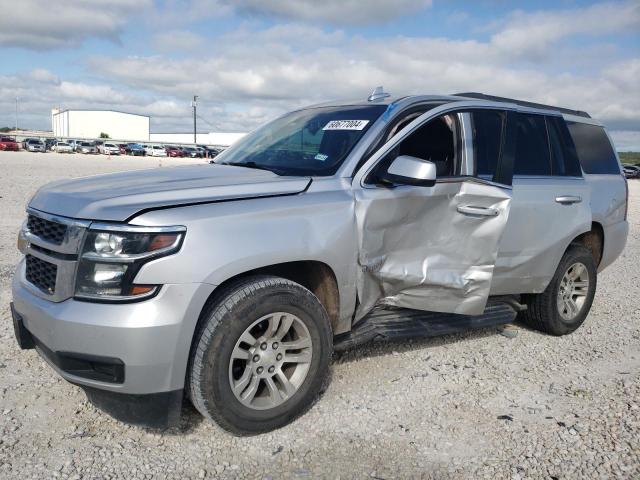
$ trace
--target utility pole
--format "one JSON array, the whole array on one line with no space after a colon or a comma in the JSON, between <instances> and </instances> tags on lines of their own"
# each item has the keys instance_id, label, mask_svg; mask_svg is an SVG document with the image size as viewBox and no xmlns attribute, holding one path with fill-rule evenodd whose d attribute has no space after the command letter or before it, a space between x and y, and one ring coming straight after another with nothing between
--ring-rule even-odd
<instances>
[{"instance_id":1,"label":"utility pole","mask_svg":"<svg viewBox=\"0 0 640 480\"><path fill-rule=\"evenodd\" d=\"M15 100L15 129L17 133L18 127L18 98L16 95Z\"/></svg>"},{"instance_id":2,"label":"utility pole","mask_svg":"<svg viewBox=\"0 0 640 480\"><path fill-rule=\"evenodd\" d=\"M196 116L197 100L198 96L194 94L192 103L193 111L193 124L194 144L198 143L197 142L197 136L196 132L197 132L196 128L197 128L196 120Z\"/></svg>"}]
</instances>

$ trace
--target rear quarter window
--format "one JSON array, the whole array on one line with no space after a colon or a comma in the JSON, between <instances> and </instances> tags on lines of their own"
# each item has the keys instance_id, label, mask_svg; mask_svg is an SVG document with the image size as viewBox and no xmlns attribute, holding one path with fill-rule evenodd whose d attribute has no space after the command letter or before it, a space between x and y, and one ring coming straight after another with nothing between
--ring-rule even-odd
<instances>
[{"instance_id":1,"label":"rear quarter window","mask_svg":"<svg viewBox=\"0 0 640 480\"><path fill-rule=\"evenodd\" d=\"M588 174L620 174L620 168L613 148L605 132L603 127L583 123L573 122L566 122L575 146L580 163L584 172Z\"/></svg>"}]
</instances>

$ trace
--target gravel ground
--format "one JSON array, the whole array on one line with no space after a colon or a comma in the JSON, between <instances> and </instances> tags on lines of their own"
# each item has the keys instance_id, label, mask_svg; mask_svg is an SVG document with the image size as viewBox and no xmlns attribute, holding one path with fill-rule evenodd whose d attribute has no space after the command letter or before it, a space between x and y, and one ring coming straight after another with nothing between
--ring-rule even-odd
<instances>
[{"instance_id":1,"label":"gravel ground","mask_svg":"<svg viewBox=\"0 0 640 480\"><path fill-rule=\"evenodd\" d=\"M13 337L9 309L11 276L19 255L15 248L16 233L24 217L24 204L39 185L60 178L157 165L159 160L0 152L0 393L0 478L407 478L640 478L640 256L640 181L630 182L630 236L623 256L601 275L593 308L584 325L574 334L561 338L549 337L516 324L505 337L496 328L420 341L369 345L335 358L330 387L314 408L293 424L273 433L247 438L235 438L202 420L192 407L184 406L181 427L160 433L118 423L89 404L81 390L60 379L33 351L19 351ZM188 162L162 159L164 165Z\"/></svg>"}]
</instances>

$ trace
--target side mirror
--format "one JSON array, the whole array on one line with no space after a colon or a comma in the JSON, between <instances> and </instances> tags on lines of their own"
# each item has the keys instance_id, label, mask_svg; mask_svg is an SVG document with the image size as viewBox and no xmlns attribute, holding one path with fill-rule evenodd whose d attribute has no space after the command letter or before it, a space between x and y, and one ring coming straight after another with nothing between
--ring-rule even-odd
<instances>
[{"instance_id":1,"label":"side mirror","mask_svg":"<svg viewBox=\"0 0 640 480\"><path fill-rule=\"evenodd\" d=\"M391 164L381 178L395 184L405 185L422 186L427 187L434 186L436 182L436 166L433 162L415 157L404 155L400 155Z\"/></svg>"}]
</instances>

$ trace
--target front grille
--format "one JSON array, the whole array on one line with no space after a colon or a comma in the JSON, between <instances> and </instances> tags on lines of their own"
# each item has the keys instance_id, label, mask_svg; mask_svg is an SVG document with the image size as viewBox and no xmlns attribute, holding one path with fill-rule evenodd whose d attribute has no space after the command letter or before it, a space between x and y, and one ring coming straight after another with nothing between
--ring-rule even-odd
<instances>
[{"instance_id":1,"label":"front grille","mask_svg":"<svg viewBox=\"0 0 640 480\"><path fill-rule=\"evenodd\" d=\"M67 229L67 225L37 217L33 215L28 216L27 226L28 230L34 235L46 241L59 245L63 242Z\"/></svg>"},{"instance_id":2,"label":"front grille","mask_svg":"<svg viewBox=\"0 0 640 480\"><path fill-rule=\"evenodd\" d=\"M31 255L26 255L26 279L31 283L47 294L53 295L55 292L57 272L57 265L45 261Z\"/></svg>"}]
</instances>

